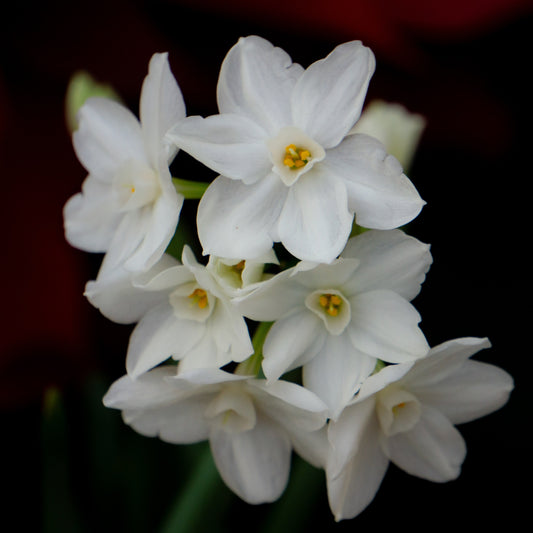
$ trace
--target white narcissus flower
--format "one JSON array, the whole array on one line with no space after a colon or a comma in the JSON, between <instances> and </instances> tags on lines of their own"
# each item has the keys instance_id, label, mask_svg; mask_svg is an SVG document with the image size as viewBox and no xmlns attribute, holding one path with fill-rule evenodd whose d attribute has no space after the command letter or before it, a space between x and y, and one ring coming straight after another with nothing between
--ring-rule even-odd
<instances>
[{"instance_id":1,"label":"white narcissus flower","mask_svg":"<svg viewBox=\"0 0 533 533\"><path fill-rule=\"evenodd\" d=\"M253 36L240 39L227 55L221 67L217 91L219 114L206 118L193 116L177 124L167 135L177 146L220 174L208 188L199 205L197 222L199 235L205 254L227 257L253 258L267 252L274 242L281 242L294 256L304 260L329 263L342 251L349 236L355 213L360 226L377 229L391 229L401 226L416 217L424 203L396 159L387 154L381 142L366 135L348 135L360 115L370 78L374 72L375 62L372 52L357 41L346 43L335 48L332 53L305 70L283 51L260 37Z\"/></svg>"},{"instance_id":2,"label":"white narcissus flower","mask_svg":"<svg viewBox=\"0 0 533 533\"><path fill-rule=\"evenodd\" d=\"M183 265L166 256L148 272L127 278L119 277L108 284L104 281L88 285L86 293L90 301L106 316L118 322L138 321L131 335L126 358L126 368L129 375L135 378L171 357L179 362L178 369L205 367L220 367L232 361L241 362L254 352L246 323L240 312L231 304L231 294L228 294L206 267L198 263L189 247L185 245L182 257Z\"/></svg>"},{"instance_id":3,"label":"white narcissus flower","mask_svg":"<svg viewBox=\"0 0 533 533\"><path fill-rule=\"evenodd\" d=\"M126 375L115 382L104 398L105 406L122 410L124 421L142 435L157 436L166 442L184 444L209 440L215 463L225 483L241 498L251 504L270 503L279 497L287 484L292 448L315 466L321 466L326 440L320 440L326 419L326 407L316 396L304 388L293 383L280 381L268 386L262 380L231 374L218 369L193 369L176 376L173 366L162 366L147 373L135 380Z\"/></svg>"},{"instance_id":4,"label":"white narcissus flower","mask_svg":"<svg viewBox=\"0 0 533 533\"><path fill-rule=\"evenodd\" d=\"M430 348L418 325L421 316L409 302L417 295L432 261L428 246L398 230L371 230L349 240L342 256L331 264L322 264L313 267L307 264L289 269L264 282L248 295L233 301L245 316L258 321L274 321L263 346L263 370L267 379L273 381L291 369L303 366L303 384L318 395L329 406L333 419L337 416L364 380L374 369L378 359L393 363L409 361L425 356Z\"/></svg>"},{"instance_id":5,"label":"white narcissus flower","mask_svg":"<svg viewBox=\"0 0 533 533\"><path fill-rule=\"evenodd\" d=\"M240 296L252 290L257 284L269 277L264 272L265 264L280 264L273 249L270 249L268 253L254 259L232 259L210 256L208 263L206 267L217 281L225 290L229 294L235 296Z\"/></svg>"},{"instance_id":6,"label":"white narcissus flower","mask_svg":"<svg viewBox=\"0 0 533 533\"><path fill-rule=\"evenodd\" d=\"M158 53L151 58L148 74L144 81L140 101L140 122L130 110L113 100L101 98L89 98L78 112L79 128L73 135L74 148L80 161L89 173L82 187L82 191L71 198L64 207L64 221L66 238L72 246L91 252L107 252L108 268L123 265L129 271L141 271L152 267L162 255L174 234L184 198L175 191L168 166L177 152L165 139L166 132L174 125L185 118L186 112L181 92L170 70L166 53Z\"/></svg>"},{"instance_id":7,"label":"white narcissus flower","mask_svg":"<svg viewBox=\"0 0 533 533\"><path fill-rule=\"evenodd\" d=\"M454 425L477 419L498 409L507 402L513 383L511 376L498 367L468 359L474 354L490 345L487 339L462 338L449 341L431 349L427 357L413 363L387 366L367 379L353 401L344 410L338 420L329 423L328 434L331 445L328 464L326 469L329 503L336 520L356 517L372 501L391 462L408 473L435 482L447 482L458 476L466 454L466 446L462 437Z\"/></svg>"}]
</instances>

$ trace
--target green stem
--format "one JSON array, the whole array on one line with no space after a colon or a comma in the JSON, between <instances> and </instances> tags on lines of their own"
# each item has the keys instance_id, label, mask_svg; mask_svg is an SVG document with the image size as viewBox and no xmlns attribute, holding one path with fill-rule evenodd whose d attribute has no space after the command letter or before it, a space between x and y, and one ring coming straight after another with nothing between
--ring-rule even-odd
<instances>
[{"instance_id":1,"label":"green stem","mask_svg":"<svg viewBox=\"0 0 533 533\"><path fill-rule=\"evenodd\" d=\"M247 359L238 365L235 371L235 374L242 375L249 375L256 376L260 373L263 356L263 344L273 322L260 322L258 325L252 339L252 344L255 352Z\"/></svg>"},{"instance_id":2,"label":"green stem","mask_svg":"<svg viewBox=\"0 0 533 533\"><path fill-rule=\"evenodd\" d=\"M183 196L187 199L200 199L203 195L209 184L208 183L191 181L173 177L172 181L177 192Z\"/></svg>"},{"instance_id":3,"label":"green stem","mask_svg":"<svg viewBox=\"0 0 533 533\"><path fill-rule=\"evenodd\" d=\"M179 496L161 528L159 533L189 533L193 531L213 531L213 523L220 521L221 516L227 509L233 496L222 481L213 460L209 445L206 443L197 462L188 482ZM209 508L208 514L205 509Z\"/></svg>"}]
</instances>

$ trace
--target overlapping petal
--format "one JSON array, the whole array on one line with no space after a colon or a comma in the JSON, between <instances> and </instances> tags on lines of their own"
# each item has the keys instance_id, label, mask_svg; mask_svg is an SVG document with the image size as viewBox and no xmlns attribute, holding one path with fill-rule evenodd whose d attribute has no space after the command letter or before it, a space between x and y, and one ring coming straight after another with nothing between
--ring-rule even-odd
<instances>
[{"instance_id":1,"label":"overlapping petal","mask_svg":"<svg viewBox=\"0 0 533 533\"><path fill-rule=\"evenodd\" d=\"M391 290L410 301L419 293L426 274L432 263L432 258L429 245L423 243L400 230L371 230L363 233L349 240L342 254L342 258L356 258L360 263L353 277L343 285L348 295L379 289Z\"/></svg>"},{"instance_id":2,"label":"overlapping petal","mask_svg":"<svg viewBox=\"0 0 533 533\"><path fill-rule=\"evenodd\" d=\"M340 254L346 243L352 226L353 216L349 211L345 187L340 181L313 169L301 177L295 185L288 190L288 194L280 215L278 228L280 240L291 253L300 259L327 263L331 262Z\"/></svg>"},{"instance_id":3,"label":"overlapping petal","mask_svg":"<svg viewBox=\"0 0 533 533\"><path fill-rule=\"evenodd\" d=\"M376 363L375 358L355 349L347 335L328 335L322 345L319 352L304 364L302 376L304 386L316 394L327 404L330 411L330 416L334 419L338 418L342 410L349 402L364 381L374 370Z\"/></svg>"},{"instance_id":4,"label":"overlapping petal","mask_svg":"<svg viewBox=\"0 0 533 533\"><path fill-rule=\"evenodd\" d=\"M357 295L351 302L352 320L348 327L348 332L354 347L371 356L392 363L401 363L425 356L429 350L427 341L418 326L421 319L420 315L410 303L392 291L376 290Z\"/></svg>"},{"instance_id":5,"label":"overlapping petal","mask_svg":"<svg viewBox=\"0 0 533 533\"><path fill-rule=\"evenodd\" d=\"M78 114L79 128L73 133L73 142L76 153L80 161L93 178L110 183L120 165L129 160L138 161L148 167L149 161L145 154L143 137L140 123L131 111L115 101L102 98L89 98L81 108Z\"/></svg>"},{"instance_id":6,"label":"overlapping petal","mask_svg":"<svg viewBox=\"0 0 533 533\"><path fill-rule=\"evenodd\" d=\"M170 128L185 118L186 114L185 105L181 91L170 69L168 61L168 53L157 53L152 56L149 65L149 72L143 82L139 110L143 133L144 143L148 158L152 167L158 167L160 154L163 153L165 160L170 161L175 153L176 147L169 142L165 137Z\"/></svg>"},{"instance_id":7,"label":"overlapping petal","mask_svg":"<svg viewBox=\"0 0 533 533\"><path fill-rule=\"evenodd\" d=\"M453 425L439 410L424 406L421 419L411 431L400 433L388 438L384 443L385 451L390 460L407 473L435 482L444 482L452 480L458 476L466 454L466 446L462 437L459 432Z\"/></svg>"},{"instance_id":8,"label":"overlapping petal","mask_svg":"<svg viewBox=\"0 0 533 533\"><path fill-rule=\"evenodd\" d=\"M217 96L219 111L224 114L238 114L249 118L264 128L273 137L281 127L292 124L290 97L296 82L303 72L303 67L293 62L287 53L264 39L255 35L240 39L228 53L221 67L217 89Z\"/></svg>"},{"instance_id":9,"label":"overlapping petal","mask_svg":"<svg viewBox=\"0 0 533 533\"><path fill-rule=\"evenodd\" d=\"M300 127L309 135L327 149L337 146L347 134L359 118L370 79L375 69L375 61L373 53L359 41L352 41L338 46L325 58L310 65L300 76L291 96L292 115L296 126Z\"/></svg>"},{"instance_id":10,"label":"overlapping petal","mask_svg":"<svg viewBox=\"0 0 533 533\"><path fill-rule=\"evenodd\" d=\"M410 180L403 173L402 167L394 157L387 154L381 142L366 135L356 134L345 138L338 146L330 150L321 165L329 172L342 179L347 191L349 209L355 213L357 223L363 227L375 229L393 229L408 223L418 215L425 203Z\"/></svg>"},{"instance_id":11,"label":"overlapping petal","mask_svg":"<svg viewBox=\"0 0 533 533\"><path fill-rule=\"evenodd\" d=\"M329 425L328 434L334 453L331 457L327 470L327 487L329 504L336 520L353 518L362 512L373 500L387 471L389 461L378 444L380 437L380 430L378 422L374 414L374 401L370 399L353 407L339 421Z\"/></svg>"},{"instance_id":12,"label":"overlapping petal","mask_svg":"<svg viewBox=\"0 0 533 533\"><path fill-rule=\"evenodd\" d=\"M272 167L266 144L267 134L258 124L245 116L234 114L225 114L204 118L197 116L192 116L183 121L176 124L167 135L168 139L202 163L220 174L232 179L241 180L245 183L253 183L268 174Z\"/></svg>"},{"instance_id":13,"label":"overlapping petal","mask_svg":"<svg viewBox=\"0 0 533 533\"><path fill-rule=\"evenodd\" d=\"M284 199L287 193L286 188L275 175L271 174L254 184L247 185L240 181L230 179L220 176L211 183L200 201L197 218L198 232L204 253L224 257L247 259L253 259L263 255L271 249L277 234L276 222L283 205Z\"/></svg>"}]
</instances>

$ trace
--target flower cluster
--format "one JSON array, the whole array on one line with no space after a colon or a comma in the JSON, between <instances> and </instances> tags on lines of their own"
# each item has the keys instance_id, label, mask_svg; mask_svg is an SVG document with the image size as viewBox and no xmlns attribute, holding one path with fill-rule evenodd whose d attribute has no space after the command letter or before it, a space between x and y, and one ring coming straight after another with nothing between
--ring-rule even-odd
<instances>
[{"instance_id":1,"label":"flower cluster","mask_svg":"<svg viewBox=\"0 0 533 533\"><path fill-rule=\"evenodd\" d=\"M122 411L124 421L140 433L177 444L209 440L216 465L227 486L244 500L252 504L275 501L287 486L292 452L325 471L331 510L337 520L355 517L373 500L390 461L412 475L439 482L456 478L465 455L465 443L454 426L496 410L506 402L513 385L511 377L498 367L470 360L471 355L490 345L488 339L462 338L431 348L419 326L420 316L413 304L433 260L428 246L399 228L417 217L424 203L399 162L408 163L421 126L372 118L370 107L362 114L364 99L375 65L374 54L358 41L345 43L305 69L267 41L255 36L240 39L229 51L221 67L217 91L219 114L209 117L187 116L181 92L170 70L166 53L153 55L140 97L140 120L116 100L90 97L81 107L73 140L77 156L89 173L81 192L69 200L64 209L66 238L74 247L105 254L96 279L87 283L85 297L112 321L134 325L126 355L126 374L111 385L103 404ZM169 242L180 233L179 217L183 201L200 197L195 227L206 261L198 261L189 242L184 244L178 258L169 252ZM173 178L169 167L180 149L219 174L208 186ZM397 158L373 134L397 139Z\"/></svg>"}]
</instances>

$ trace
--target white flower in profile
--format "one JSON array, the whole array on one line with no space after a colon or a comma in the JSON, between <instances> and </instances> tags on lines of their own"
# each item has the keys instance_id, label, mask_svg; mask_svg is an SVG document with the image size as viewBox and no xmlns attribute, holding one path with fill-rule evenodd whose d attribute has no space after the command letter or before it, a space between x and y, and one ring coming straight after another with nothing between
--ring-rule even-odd
<instances>
[{"instance_id":1,"label":"white flower in profile","mask_svg":"<svg viewBox=\"0 0 533 533\"><path fill-rule=\"evenodd\" d=\"M421 114L409 112L403 105L396 103L391 103L380 100L374 100L364 109L359 120L351 130L351 134L361 133L374 137L383 143L387 151L397 159L404 169L409 169L426 125L426 120Z\"/></svg>"},{"instance_id":2,"label":"white flower in profile","mask_svg":"<svg viewBox=\"0 0 533 533\"><path fill-rule=\"evenodd\" d=\"M367 379L354 399L344 410L338 420L330 422L328 432L331 448L326 470L329 503L336 520L352 518L364 510L373 499L391 462L408 473L435 482L445 482L458 478L466 453L466 445L455 425L471 421L497 410L505 404L513 387L512 377L497 366L468 359L474 354L490 345L487 339L463 338L449 341L431 349L427 357L415 362L387 366Z\"/></svg>"},{"instance_id":3,"label":"white flower in profile","mask_svg":"<svg viewBox=\"0 0 533 533\"><path fill-rule=\"evenodd\" d=\"M138 271L150 268L163 254L175 231L183 201L174 188L168 166L177 152L165 139L165 134L172 126L185 118L185 107L181 92L170 70L166 52L152 55L148 74L144 81L140 101L140 122L131 111L114 100L102 98L89 98L78 113L79 127L73 134L74 147L79 160L88 172L80 193L73 196L64 206L64 221L66 238L72 246L91 252L107 252L108 268L124 264L127 270Z\"/></svg>"},{"instance_id":4,"label":"white flower in profile","mask_svg":"<svg viewBox=\"0 0 533 533\"><path fill-rule=\"evenodd\" d=\"M231 490L248 503L257 504L275 501L281 494L288 481L292 450L295 450L314 465L321 467L322 445L316 434L326 423L326 407L316 396L304 388L293 383L280 381L267 387L265 381L251 377L231 374L218 369L191 369L176 376L173 366L162 366L147 373L134 380L127 375L115 382L104 397L106 407L121 409L124 421L142 435L160 438L169 443L186 444L209 440L214 460L223 480Z\"/></svg>"},{"instance_id":5,"label":"white flower in profile","mask_svg":"<svg viewBox=\"0 0 533 533\"><path fill-rule=\"evenodd\" d=\"M206 267L217 281L224 288L227 293L237 297L251 291L257 284L271 276L265 274L264 271L266 263L273 264L280 264L273 249L270 249L268 253L260 257L253 259L234 259L222 258L215 256L210 256Z\"/></svg>"},{"instance_id":6,"label":"white flower in profile","mask_svg":"<svg viewBox=\"0 0 533 533\"><path fill-rule=\"evenodd\" d=\"M226 56L221 68L217 90L219 114L205 118L193 116L177 124L167 135L177 146L220 174L211 184L200 201L198 213L198 230L204 253L225 257L253 258L268 251L274 242L280 242L298 259L329 263L343 250L350 233L355 212L359 226L377 229L391 229L401 226L416 217L424 203L396 159L387 154L381 142L366 135L348 135L359 117L375 62L372 52L357 41L342 44L325 58L304 69L292 61L286 53L260 37L252 36L239 40Z\"/></svg>"},{"instance_id":7,"label":"white flower in profile","mask_svg":"<svg viewBox=\"0 0 533 533\"><path fill-rule=\"evenodd\" d=\"M418 325L421 317L410 302L419 292L432 261L428 246L398 230L371 230L350 239L341 257L330 264L296 266L286 270L264 282L248 295L234 299L235 304L247 318L262 321L274 321L263 346L263 372L269 381L276 380L287 371L303 366L303 384L319 396L331 409L330 415L335 418L352 397L366 377L373 372L378 359L393 363L409 361L425 356L430 348Z\"/></svg>"},{"instance_id":8,"label":"white flower in profile","mask_svg":"<svg viewBox=\"0 0 533 533\"><path fill-rule=\"evenodd\" d=\"M111 317L131 315L130 307L133 300L138 310L143 308L143 297L153 304L140 318L131 335L126 358L126 368L129 375L135 378L171 357L180 362L178 366L179 372L189 368L220 367L232 361L241 362L254 352L246 323L241 313L231 304L231 294L227 294L208 269L197 262L189 247L185 245L182 256L182 263L164 269L157 265L153 270L153 276L141 275L133 278L129 290L119 283L117 290L130 297L107 297L105 291L99 291L98 304L104 315Z\"/></svg>"}]
</instances>

